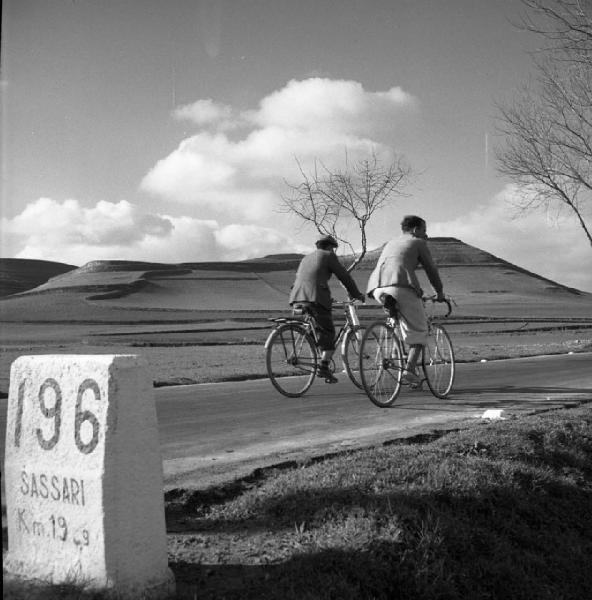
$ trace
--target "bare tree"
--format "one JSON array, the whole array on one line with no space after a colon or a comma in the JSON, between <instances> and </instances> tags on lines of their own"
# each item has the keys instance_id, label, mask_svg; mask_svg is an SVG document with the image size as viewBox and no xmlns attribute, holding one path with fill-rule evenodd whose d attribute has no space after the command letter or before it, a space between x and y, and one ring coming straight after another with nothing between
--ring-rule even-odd
<instances>
[{"instance_id":1,"label":"bare tree","mask_svg":"<svg viewBox=\"0 0 592 600\"><path fill-rule=\"evenodd\" d=\"M589 64L591 51L592 33L592 2L588 0L521 0L527 11L519 27L542 36L547 41L547 46L543 47L542 51L554 53L556 59L560 59L562 54L569 57L569 61L581 62Z\"/></svg>"},{"instance_id":2,"label":"bare tree","mask_svg":"<svg viewBox=\"0 0 592 600\"><path fill-rule=\"evenodd\" d=\"M408 185L411 175L411 170L399 155L390 162L385 165L373 152L370 157L362 159L350 164L346 156L345 168L333 170L316 160L311 173L307 173L297 158L297 162L302 179L300 183L295 184L286 182L289 192L282 197L286 212L293 213L312 226L322 235L332 235L342 244L349 248L355 259L346 267L350 272L360 263L367 251L367 227L374 215L397 196L404 196L404 189ZM359 236L355 241L348 239L346 228L353 223ZM360 250L354 248L359 244Z\"/></svg>"},{"instance_id":3,"label":"bare tree","mask_svg":"<svg viewBox=\"0 0 592 600\"><path fill-rule=\"evenodd\" d=\"M522 198L518 200L518 206L523 209L548 208L552 206L563 207L576 216L590 244L592 239L589 209L592 205L592 0L522 0L528 11L520 27L538 34L545 40L545 46L535 54L537 77L533 84L526 85L512 103L499 106L500 114L498 129L505 137L505 145L497 150L498 169L519 184L525 190Z\"/></svg>"}]
</instances>

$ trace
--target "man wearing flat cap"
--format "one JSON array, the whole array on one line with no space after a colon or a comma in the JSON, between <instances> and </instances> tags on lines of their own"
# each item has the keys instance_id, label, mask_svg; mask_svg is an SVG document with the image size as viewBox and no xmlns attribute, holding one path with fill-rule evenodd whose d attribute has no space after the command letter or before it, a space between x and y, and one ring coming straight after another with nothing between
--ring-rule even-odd
<instances>
[{"instance_id":1,"label":"man wearing flat cap","mask_svg":"<svg viewBox=\"0 0 592 600\"><path fill-rule=\"evenodd\" d=\"M333 274L343 284L350 296L357 299L364 300L364 294L360 292L354 280L338 259L335 253L338 244L334 237L325 234L316 241L316 250L304 257L300 263L296 275L295 282L291 290L289 302L292 307L304 306L312 313L317 324L317 331L321 352L321 363L317 375L329 382L333 383L337 381L329 369L329 364L335 349L335 329L332 317L332 302L331 293L328 282Z\"/></svg>"}]
</instances>

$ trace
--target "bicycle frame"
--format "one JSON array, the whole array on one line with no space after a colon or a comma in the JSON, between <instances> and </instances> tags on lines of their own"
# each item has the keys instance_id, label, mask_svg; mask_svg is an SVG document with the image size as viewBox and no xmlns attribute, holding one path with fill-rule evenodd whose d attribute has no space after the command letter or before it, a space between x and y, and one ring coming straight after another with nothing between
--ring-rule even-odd
<instances>
[{"instance_id":1,"label":"bicycle frame","mask_svg":"<svg viewBox=\"0 0 592 600\"><path fill-rule=\"evenodd\" d=\"M349 330L355 330L360 327L360 322L354 300L349 300L341 302L333 302L334 307L340 306L344 308L345 322L336 334L334 341L335 347L345 343L346 335ZM313 339L318 350L319 339L316 329L316 321L313 315L309 312L304 310L301 317L294 310L294 314L298 316L270 319L276 323L276 328L285 323L296 323L302 325Z\"/></svg>"},{"instance_id":2,"label":"bicycle frame","mask_svg":"<svg viewBox=\"0 0 592 600\"><path fill-rule=\"evenodd\" d=\"M360 322L355 303L353 300L348 300L340 303L334 303L333 306L341 306L344 308L345 322L341 327L335 338L335 346L337 347L341 341L342 349L342 353L345 353L346 334L352 329L355 333L358 343L361 343Z\"/></svg>"},{"instance_id":3,"label":"bicycle frame","mask_svg":"<svg viewBox=\"0 0 592 600\"><path fill-rule=\"evenodd\" d=\"M334 348L340 347L340 354L344 369L348 376L357 387L362 388L361 382L356 375L357 359L353 363L351 359L352 347L355 356L357 357L356 348L360 347L362 336L362 330L354 301L350 299L343 302L334 302L333 306L343 307L345 315L345 322L334 337ZM318 324L313 314L304 307L297 307L293 311L295 316L288 318L278 318L268 319L276 324L267 338L265 345L266 351L270 350L272 344L279 339L276 334L281 328L297 326L310 340L315 352L317 361L321 361L323 352L319 346L319 335L317 331ZM331 372L335 372L336 368L335 360L331 360L329 368ZM286 351L286 361L290 361L290 353ZM294 354L299 355L300 348ZM274 384L278 390L278 385Z\"/></svg>"},{"instance_id":4,"label":"bicycle frame","mask_svg":"<svg viewBox=\"0 0 592 600\"><path fill-rule=\"evenodd\" d=\"M401 329L400 316L398 309L396 316L387 316L387 324L394 329L400 341L405 357L408 355L408 350L403 338ZM447 306L447 313L440 318L446 318L451 314L452 310L451 300L445 298L444 302ZM426 315L428 327L428 336L431 332L433 323L435 319L434 316ZM435 296L421 298L425 306L426 301L436 302Z\"/></svg>"},{"instance_id":5,"label":"bicycle frame","mask_svg":"<svg viewBox=\"0 0 592 600\"><path fill-rule=\"evenodd\" d=\"M392 406L399 394L402 384L408 384L413 389L419 387L420 382L426 381L434 396L445 399L451 391L454 378L454 358L452 346L446 331L433 315L427 314L428 340L421 353L421 367L424 377L417 382L403 379L409 357L409 352L402 335L402 319L404 315L394 306L389 308L386 320L377 320L366 328L359 353L360 361L360 370L363 387L371 401L382 409ZM447 352L441 353L438 340L433 346L432 341L442 339L443 347L447 347ZM451 301L446 300L448 311L445 316L451 313ZM423 298L424 303L428 300L434 301L434 298Z\"/></svg>"}]
</instances>

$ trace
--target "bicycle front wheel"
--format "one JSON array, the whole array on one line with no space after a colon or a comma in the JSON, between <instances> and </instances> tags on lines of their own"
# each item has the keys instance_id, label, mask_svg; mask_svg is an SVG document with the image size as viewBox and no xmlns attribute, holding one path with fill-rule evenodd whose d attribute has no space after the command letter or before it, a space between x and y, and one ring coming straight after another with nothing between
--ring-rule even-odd
<instances>
[{"instance_id":1,"label":"bicycle front wheel","mask_svg":"<svg viewBox=\"0 0 592 600\"><path fill-rule=\"evenodd\" d=\"M353 329L349 329L344 338L342 346L342 359L345 370L350 379L358 388L363 389L360 372L360 358L360 349L364 332L364 327L357 326Z\"/></svg>"},{"instance_id":2,"label":"bicycle front wheel","mask_svg":"<svg viewBox=\"0 0 592 600\"><path fill-rule=\"evenodd\" d=\"M311 386L316 375L317 365L317 355L315 343L305 329L301 325L288 323L280 326L271 333L266 343L266 363L268 375L273 386L282 394L288 397L298 397L303 395Z\"/></svg>"},{"instance_id":3,"label":"bicycle front wheel","mask_svg":"<svg viewBox=\"0 0 592 600\"><path fill-rule=\"evenodd\" d=\"M427 344L424 346L422 354L422 367L429 388L434 396L443 399L447 398L451 391L453 386L455 374L455 362L452 344L446 330L441 325L432 325L428 337Z\"/></svg>"},{"instance_id":4,"label":"bicycle front wheel","mask_svg":"<svg viewBox=\"0 0 592 600\"><path fill-rule=\"evenodd\" d=\"M377 406L382 408L391 406L397 398L401 388L401 379L405 362L400 341L394 330L382 321L371 324L363 335L360 350L360 373L363 386L370 400Z\"/></svg>"}]
</instances>

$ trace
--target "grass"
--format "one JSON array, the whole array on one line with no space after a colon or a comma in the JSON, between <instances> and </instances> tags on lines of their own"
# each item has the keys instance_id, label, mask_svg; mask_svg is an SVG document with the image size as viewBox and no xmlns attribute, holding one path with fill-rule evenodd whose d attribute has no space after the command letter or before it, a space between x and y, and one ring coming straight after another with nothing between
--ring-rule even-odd
<instances>
[{"instance_id":1,"label":"grass","mask_svg":"<svg viewBox=\"0 0 592 600\"><path fill-rule=\"evenodd\" d=\"M270 473L214 496L188 493L183 499L186 532L170 536L170 545L181 597L191 598L191 591L211 594L198 597L313 599L327 598L492 599L580 599L592 596L592 405L577 409L557 411L521 419L474 426L427 443L399 444L356 452L308 466ZM241 565L240 576L232 575L237 564ZM199 557L197 564L186 560Z\"/></svg>"},{"instance_id":2,"label":"grass","mask_svg":"<svg viewBox=\"0 0 592 600\"><path fill-rule=\"evenodd\" d=\"M130 353L142 355L147 361L155 386L214 382L266 377L264 341L271 328L251 332L231 331L210 332L198 337L188 335L186 340L181 340L172 333L161 333L158 342L145 342L133 336L121 340L105 339L90 339L87 344L38 342L25 341L21 343L0 347L0 397L7 397L10 365L18 356L34 354L101 354ZM592 350L592 331L588 326L577 330L554 329L550 331L534 332L484 332L478 335L459 333L450 328L457 362L487 360L572 352L583 352ZM338 369L342 362L337 358Z\"/></svg>"},{"instance_id":3,"label":"grass","mask_svg":"<svg viewBox=\"0 0 592 600\"><path fill-rule=\"evenodd\" d=\"M558 410L503 421L475 423L463 429L321 459L306 464L256 471L250 477L207 490L174 490L166 494L169 561L177 581L177 598L280 599L444 599L581 600L592 595L592 403L575 408ZM82 589L55 595L50 587L20 595L19 589L5 587L4 598L62 598L66 600L108 598Z\"/></svg>"}]
</instances>

